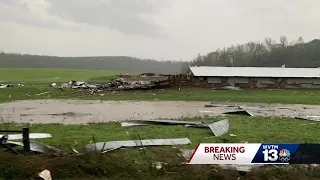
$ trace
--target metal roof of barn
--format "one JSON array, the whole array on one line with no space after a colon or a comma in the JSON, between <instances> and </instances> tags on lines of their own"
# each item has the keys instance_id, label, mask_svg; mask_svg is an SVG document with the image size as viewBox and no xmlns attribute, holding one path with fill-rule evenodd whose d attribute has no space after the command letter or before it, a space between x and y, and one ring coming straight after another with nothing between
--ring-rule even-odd
<instances>
[{"instance_id":1,"label":"metal roof of barn","mask_svg":"<svg viewBox=\"0 0 320 180\"><path fill-rule=\"evenodd\" d=\"M191 72L195 76L200 76L223 77L297 77L312 78L317 77L315 78L320 78L320 68L293 68L271 67L223 67L205 66L202 66L198 67L190 67Z\"/></svg>"}]
</instances>

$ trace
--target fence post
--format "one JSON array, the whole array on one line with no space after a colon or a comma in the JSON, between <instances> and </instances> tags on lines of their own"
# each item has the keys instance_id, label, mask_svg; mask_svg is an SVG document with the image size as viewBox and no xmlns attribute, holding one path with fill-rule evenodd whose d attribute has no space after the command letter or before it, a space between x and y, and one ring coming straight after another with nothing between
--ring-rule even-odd
<instances>
[{"instance_id":1,"label":"fence post","mask_svg":"<svg viewBox=\"0 0 320 180\"><path fill-rule=\"evenodd\" d=\"M23 142L24 150L26 151L30 151L30 147L29 132L29 128L25 127L22 129L23 138Z\"/></svg>"}]
</instances>

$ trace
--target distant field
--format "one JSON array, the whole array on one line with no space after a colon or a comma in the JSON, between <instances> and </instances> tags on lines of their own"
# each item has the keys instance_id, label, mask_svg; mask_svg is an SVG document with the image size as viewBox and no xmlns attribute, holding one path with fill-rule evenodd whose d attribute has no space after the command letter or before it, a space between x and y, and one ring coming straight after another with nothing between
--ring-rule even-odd
<instances>
[{"instance_id":1,"label":"distant field","mask_svg":"<svg viewBox=\"0 0 320 180\"><path fill-rule=\"evenodd\" d=\"M105 70L88 70L54 69L0 69L0 81L10 81L16 83L25 82L26 86L24 87L19 87L0 89L0 102L4 102L16 100L39 99L84 99L107 100L150 100L205 101L218 101L241 102L268 103L295 104L320 104L320 90L257 90L251 89L239 91L218 90L214 91L210 89L190 88L182 88L180 92L177 88L173 88L162 90L136 91L124 91L113 93L109 92L93 95L88 94L86 90L81 91L71 89L59 90L54 88L50 88L49 85L54 82L57 83L68 82L71 80L77 80L101 82L106 82L115 76L125 72L121 72ZM51 91L47 94L38 96L35 94ZM128 73L131 74L138 74L136 73Z\"/></svg>"},{"instance_id":2,"label":"distant field","mask_svg":"<svg viewBox=\"0 0 320 180\"><path fill-rule=\"evenodd\" d=\"M15 82L38 83L42 84L43 83L64 82L68 82L71 80L88 80L92 79L103 80L119 74L125 72L106 70L87 70L65 69L53 69L31 68L33 69L25 68L0 68L0 81L8 82Z\"/></svg>"}]
</instances>

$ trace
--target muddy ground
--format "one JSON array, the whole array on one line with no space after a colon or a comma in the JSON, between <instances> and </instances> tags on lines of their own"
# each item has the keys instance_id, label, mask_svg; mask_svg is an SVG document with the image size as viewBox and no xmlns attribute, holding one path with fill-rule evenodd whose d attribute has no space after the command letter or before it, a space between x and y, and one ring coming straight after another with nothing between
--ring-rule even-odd
<instances>
[{"instance_id":1,"label":"muddy ground","mask_svg":"<svg viewBox=\"0 0 320 180\"><path fill-rule=\"evenodd\" d=\"M268 104L228 103L213 103L211 104L222 107L204 107L205 104L210 104L210 102L193 102L171 101L91 101L69 100L30 100L26 101L19 101L0 104L0 121L5 122L30 123L52 123L75 124L81 124L99 122L103 122L118 121L134 119L143 119L141 120L151 119L189 117L209 115L212 116L222 115L223 112L239 110L237 106L239 106L251 112L256 116L276 116L293 117L311 115L320 115L320 106L302 105L290 105ZM226 105L237 105L234 107L226 107Z\"/></svg>"}]
</instances>

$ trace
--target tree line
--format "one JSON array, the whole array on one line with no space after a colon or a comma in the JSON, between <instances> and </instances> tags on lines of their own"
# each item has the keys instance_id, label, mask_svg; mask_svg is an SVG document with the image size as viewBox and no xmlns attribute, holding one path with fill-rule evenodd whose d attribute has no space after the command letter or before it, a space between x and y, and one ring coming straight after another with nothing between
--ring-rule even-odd
<instances>
[{"instance_id":1,"label":"tree line","mask_svg":"<svg viewBox=\"0 0 320 180\"><path fill-rule=\"evenodd\" d=\"M111 70L115 70L131 72L138 72L145 73L149 72L167 74L176 74L180 73L182 65L183 67L186 62L178 61L160 61L148 59L141 59L133 57L119 56L113 56L91 57L68 57L46 56L24 54L10 53L0 52L0 68L59 68L82 69Z\"/></svg>"},{"instance_id":2,"label":"tree line","mask_svg":"<svg viewBox=\"0 0 320 180\"><path fill-rule=\"evenodd\" d=\"M302 37L289 43L286 36L281 36L279 42L277 42L271 38L267 38L263 41L257 42L251 42L244 44L238 45L234 45L222 49L218 49L205 55L199 55L192 61L190 65L205 66L216 66L237 67L241 66L248 67L246 66L261 67L281 67L283 64L285 67L298 68L311 68L320 67L320 40L316 39L309 42L305 43Z\"/></svg>"}]
</instances>

